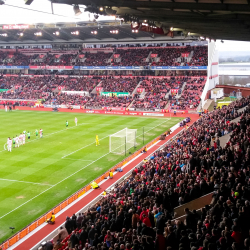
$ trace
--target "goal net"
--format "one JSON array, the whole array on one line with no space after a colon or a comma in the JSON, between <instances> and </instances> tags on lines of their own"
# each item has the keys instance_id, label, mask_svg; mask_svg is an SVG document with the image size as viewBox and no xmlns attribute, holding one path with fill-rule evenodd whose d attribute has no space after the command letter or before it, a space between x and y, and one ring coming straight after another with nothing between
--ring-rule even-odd
<instances>
[{"instance_id":1,"label":"goal net","mask_svg":"<svg viewBox=\"0 0 250 250\"><path fill-rule=\"evenodd\" d=\"M109 136L109 152L111 152L115 154L123 154L129 149L136 146L136 137L137 129L130 129L126 128L122 130L121 130L116 133Z\"/></svg>"}]
</instances>

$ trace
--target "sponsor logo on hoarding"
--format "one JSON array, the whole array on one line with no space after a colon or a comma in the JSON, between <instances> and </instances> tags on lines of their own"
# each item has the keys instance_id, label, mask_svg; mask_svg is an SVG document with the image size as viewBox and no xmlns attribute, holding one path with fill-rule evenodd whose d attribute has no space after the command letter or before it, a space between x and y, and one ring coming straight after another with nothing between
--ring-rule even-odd
<instances>
[{"instance_id":1,"label":"sponsor logo on hoarding","mask_svg":"<svg viewBox=\"0 0 250 250\"><path fill-rule=\"evenodd\" d=\"M144 116L164 116L164 114L154 113L143 113Z\"/></svg>"}]
</instances>

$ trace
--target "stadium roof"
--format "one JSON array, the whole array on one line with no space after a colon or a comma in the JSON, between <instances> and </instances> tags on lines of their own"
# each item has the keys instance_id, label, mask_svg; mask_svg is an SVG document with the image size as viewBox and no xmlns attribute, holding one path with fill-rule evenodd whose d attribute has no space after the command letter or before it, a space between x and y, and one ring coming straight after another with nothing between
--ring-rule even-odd
<instances>
[{"instance_id":1,"label":"stadium roof","mask_svg":"<svg viewBox=\"0 0 250 250\"><path fill-rule=\"evenodd\" d=\"M96 8L97 12L100 7L111 7L108 13L114 13L119 16L132 18L136 17L141 20L149 20L161 23L157 25L162 25L167 28L174 27L174 30L181 30L184 32L191 32L191 34L206 37L213 39L237 40L250 41L250 0L128 0L124 1L116 0L50 0L54 3L68 4L73 5L73 4L84 5L92 9L92 10Z\"/></svg>"},{"instance_id":2,"label":"stadium roof","mask_svg":"<svg viewBox=\"0 0 250 250\"><path fill-rule=\"evenodd\" d=\"M164 35L153 34L149 32L140 31L137 33L131 33L131 24L121 24L119 20L112 20L110 21L101 21L95 22L91 21L87 21L75 23L38 24L30 25L23 25L24 29L17 29L18 25L0 25L0 45L13 45L36 44L66 43L89 43L93 44L112 43L142 43L149 42L156 43L191 42L198 39L194 36L184 40L184 37L179 34L174 37L174 38ZM118 33L109 33L113 30L118 30ZM71 34L75 32L78 31L79 35ZM42 35L35 35L35 33L41 33ZM96 31L98 34L90 33Z\"/></svg>"}]
</instances>

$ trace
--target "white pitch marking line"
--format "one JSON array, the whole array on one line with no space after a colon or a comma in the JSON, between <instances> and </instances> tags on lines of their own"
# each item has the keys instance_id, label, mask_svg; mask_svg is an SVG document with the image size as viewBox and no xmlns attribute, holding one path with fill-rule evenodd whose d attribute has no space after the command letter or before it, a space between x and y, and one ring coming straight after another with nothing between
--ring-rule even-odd
<instances>
[{"instance_id":1,"label":"white pitch marking line","mask_svg":"<svg viewBox=\"0 0 250 250\"><path fill-rule=\"evenodd\" d=\"M14 182L19 182L31 184L40 185L44 185L51 186L53 185L40 183L31 182L16 180L6 179L0 178L0 180Z\"/></svg>"},{"instance_id":2,"label":"white pitch marking line","mask_svg":"<svg viewBox=\"0 0 250 250\"><path fill-rule=\"evenodd\" d=\"M79 172L86 168L95 162L99 160L109 154L111 153L106 153L108 154L105 154L97 159L91 163L78 170L70 175L63 179L57 183L53 185L39 194L35 196L29 200L22 204L17 207L4 215L0 217L0 219L4 218L6 216L19 208L36 198L42 194L46 192L52 188L56 186L66 180L74 175ZM169 120L169 119L170 118L166 119L163 123L159 124L156 126L147 131L145 132L147 132L153 129L158 126L159 126Z\"/></svg>"},{"instance_id":3,"label":"white pitch marking line","mask_svg":"<svg viewBox=\"0 0 250 250\"><path fill-rule=\"evenodd\" d=\"M64 159L66 159L78 161L88 161L93 162L93 160L85 160L72 158L65 157Z\"/></svg>"}]
</instances>

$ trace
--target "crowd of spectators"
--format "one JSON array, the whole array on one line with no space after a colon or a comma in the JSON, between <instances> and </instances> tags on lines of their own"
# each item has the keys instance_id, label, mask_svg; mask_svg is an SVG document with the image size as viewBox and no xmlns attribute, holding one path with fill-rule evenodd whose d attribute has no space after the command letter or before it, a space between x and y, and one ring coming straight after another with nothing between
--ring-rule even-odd
<instances>
[{"instance_id":1,"label":"crowd of spectators","mask_svg":"<svg viewBox=\"0 0 250 250\"><path fill-rule=\"evenodd\" d=\"M133 77L127 78L97 77L93 78L89 77L61 77L50 75L47 76L31 77L27 76L25 77L20 76L0 77L0 88L9 90L1 94L1 98L6 99L19 99L26 100L45 99L46 103L50 102L52 97L63 91L76 91L87 92L83 95L92 97L89 99L81 99L82 93L74 93L76 96L77 103L83 103L92 108L113 107L128 108L132 108L144 110L148 110L163 109L167 108L184 110L189 109L196 109L200 102L200 96L204 87L205 82L205 78L201 77L194 78L182 76L172 76L168 78L147 78L149 77L140 78ZM131 97L117 97L115 93L111 96L99 96L99 91L93 91L97 86L102 88L102 92L108 92L113 93L121 92L129 93ZM57 104L65 104L65 100L70 100L64 97L56 101ZM179 98L171 94L172 89L178 89ZM184 82L187 82L182 93L181 92ZM138 88L135 94L133 92L138 85ZM75 101L73 105L77 105ZM72 100L72 95L69 99ZM169 106L167 106L169 100Z\"/></svg>"},{"instance_id":2,"label":"crowd of spectators","mask_svg":"<svg viewBox=\"0 0 250 250\"><path fill-rule=\"evenodd\" d=\"M156 63L153 59L155 58L151 58L152 64L150 65L155 66L180 66L182 61L181 61L181 57L182 53L189 53L192 51L193 47L188 46L185 48L168 48L164 49L158 48L160 49L154 49L151 54L155 54L161 59L157 62ZM180 60L177 61L178 58L180 58Z\"/></svg>"},{"instance_id":3,"label":"crowd of spectators","mask_svg":"<svg viewBox=\"0 0 250 250\"><path fill-rule=\"evenodd\" d=\"M64 93L61 93L53 96L49 96L44 103L46 106L46 104L59 105L64 105L69 108L70 108L74 105L83 106L83 108L90 99L90 97L86 95L75 94L69 95L68 95Z\"/></svg>"},{"instance_id":4,"label":"crowd of spectators","mask_svg":"<svg viewBox=\"0 0 250 250\"><path fill-rule=\"evenodd\" d=\"M63 81L62 85L64 86L64 90L67 91L86 91L90 93L99 83L101 81L100 79L96 79L85 77L80 77L76 78L67 78Z\"/></svg>"},{"instance_id":5,"label":"crowd of spectators","mask_svg":"<svg viewBox=\"0 0 250 250\"><path fill-rule=\"evenodd\" d=\"M143 110L152 110L154 111L156 109L164 109L167 103L167 100L164 93L152 93L148 92L150 93L146 93L144 97L142 98L139 96L135 97L131 107L132 108Z\"/></svg>"},{"instance_id":6,"label":"crowd of spectators","mask_svg":"<svg viewBox=\"0 0 250 250\"><path fill-rule=\"evenodd\" d=\"M131 108L148 110L148 109L152 110L159 109L164 109L167 104L168 101L166 96L171 90L172 89L181 89L184 83L187 78L185 77L171 77L164 79L156 78L146 79L141 82L139 86L139 89L144 89L145 93L144 95L135 94L134 100L131 106Z\"/></svg>"},{"instance_id":7,"label":"crowd of spectators","mask_svg":"<svg viewBox=\"0 0 250 250\"><path fill-rule=\"evenodd\" d=\"M85 250L232 250L250 250L250 174L249 170L250 160L250 98L244 98L231 104L227 107L203 114L201 118L163 148L155 152L149 159L145 159L142 164L133 171L131 176L125 179L120 185L116 185L101 201L84 213L75 214L66 218L65 227L59 228L59 238L54 245L54 249ZM212 202L201 208L200 212L185 208L185 219L184 223L179 219L175 217L174 208L178 206L198 198L214 191ZM229 142L222 149L219 137L223 136L223 131L232 132ZM238 112L238 109L248 105L245 111ZM241 117L239 122L231 121L237 117Z\"/></svg>"},{"instance_id":8,"label":"crowd of spectators","mask_svg":"<svg viewBox=\"0 0 250 250\"><path fill-rule=\"evenodd\" d=\"M107 47L107 52L101 51L97 51L96 53L84 52L78 52L70 54L68 53L51 53L46 51L39 54L36 52L33 54L29 53L11 52L0 51L0 64L5 65L26 66L30 65L39 66L74 66L72 65L81 66L147 66L151 65L162 66L179 66L183 63L187 65L205 66L208 62L208 52L206 46L194 46L196 47L187 46L184 48L179 48L178 46L174 48L163 47L148 49L143 48L133 49L116 49L113 54ZM190 61L183 57L182 58L182 53L190 54L193 50L193 55ZM118 59L110 57L115 54L119 55ZM85 56L82 58L77 58L80 53ZM150 55L157 55L156 58Z\"/></svg>"},{"instance_id":9,"label":"crowd of spectators","mask_svg":"<svg viewBox=\"0 0 250 250\"><path fill-rule=\"evenodd\" d=\"M119 54L119 58L121 58L120 62L115 62L115 61L111 64L114 66L147 66L148 64L148 62L146 62L146 58L147 58L150 52L150 50L148 49L130 49L124 50L118 49L115 54Z\"/></svg>"},{"instance_id":10,"label":"crowd of spectators","mask_svg":"<svg viewBox=\"0 0 250 250\"><path fill-rule=\"evenodd\" d=\"M107 52L109 53L102 52L99 52L95 53L85 53L85 56L86 60L84 60L84 62L79 61L75 64L78 66L106 66L111 65L111 62L109 60L111 57L113 53Z\"/></svg>"},{"instance_id":11,"label":"crowd of spectators","mask_svg":"<svg viewBox=\"0 0 250 250\"><path fill-rule=\"evenodd\" d=\"M140 81L140 78L124 78L120 77L122 78L107 79L103 79L101 83L100 87L102 87L104 92L127 92L132 93Z\"/></svg>"},{"instance_id":12,"label":"crowd of spectators","mask_svg":"<svg viewBox=\"0 0 250 250\"><path fill-rule=\"evenodd\" d=\"M197 109L199 105L201 99L200 97L202 93L205 83L205 78L203 77L192 79L187 77L185 78L186 84L184 89L182 92L181 96L178 98L175 97L177 96L173 96L170 100L170 108L174 110L180 109L181 110Z\"/></svg>"},{"instance_id":13,"label":"crowd of spectators","mask_svg":"<svg viewBox=\"0 0 250 250\"><path fill-rule=\"evenodd\" d=\"M194 53L189 63L185 64L187 65L194 66L207 66L208 64L208 48L205 46L199 46L194 48Z\"/></svg>"},{"instance_id":14,"label":"crowd of spectators","mask_svg":"<svg viewBox=\"0 0 250 250\"><path fill-rule=\"evenodd\" d=\"M127 108L130 104L132 101L132 96L118 96L115 95L111 96L94 96L87 102L85 107L88 108L97 108L99 109L104 107L113 108Z\"/></svg>"}]
</instances>

